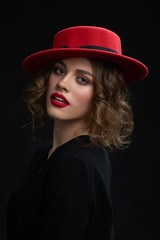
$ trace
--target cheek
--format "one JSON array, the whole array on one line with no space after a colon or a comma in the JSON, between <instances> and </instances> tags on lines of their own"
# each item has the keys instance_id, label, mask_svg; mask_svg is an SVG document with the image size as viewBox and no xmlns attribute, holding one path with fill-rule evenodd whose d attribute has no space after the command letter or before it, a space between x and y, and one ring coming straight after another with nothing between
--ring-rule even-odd
<instances>
[{"instance_id":1,"label":"cheek","mask_svg":"<svg viewBox=\"0 0 160 240\"><path fill-rule=\"evenodd\" d=\"M91 88L92 89L88 89L81 91L76 91L75 94L75 98L77 103L84 104L90 104L93 98L93 89Z\"/></svg>"},{"instance_id":2,"label":"cheek","mask_svg":"<svg viewBox=\"0 0 160 240\"><path fill-rule=\"evenodd\" d=\"M55 87L57 83L56 84L56 79L53 78L51 74L48 81L47 90L47 95L49 95L50 97L50 95L53 91L53 90Z\"/></svg>"},{"instance_id":3,"label":"cheek","mask_svg":"<svg viewBox=\"0 0 160 240\"><path fill-rule=\"evenodd\" d=\"M54 78L52 74L51 74L48 80L48 90L54 88L57 83L55 82L57 82L55 76Z\"/></svg>"}]
</instances>

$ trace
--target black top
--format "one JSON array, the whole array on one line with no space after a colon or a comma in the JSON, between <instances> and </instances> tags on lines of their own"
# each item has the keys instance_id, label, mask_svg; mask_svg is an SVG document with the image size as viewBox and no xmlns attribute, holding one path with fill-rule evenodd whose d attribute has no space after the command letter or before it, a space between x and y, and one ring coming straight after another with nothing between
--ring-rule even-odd
<instances>
[{"instance_id":1,"label":"black top","mask_svg":"<svg viewBox=\"0 0 160 240\"><path fill-rule=\"evenodd\" d=\"M75 138L57 148L47 161L48 150L52 147L52 143L49 143L44 146L36 153L31 162L30 170L30 174L27 180L23 186L11 195L8 206L8 219L7 224L8 240L109 240L113 239L112 232L112 207L110 197L110 177L111 169L108 155L105 148L96 146L85 146L90 143L89 136L80 136L79 138Z\"/></svg>"}]
</instances>

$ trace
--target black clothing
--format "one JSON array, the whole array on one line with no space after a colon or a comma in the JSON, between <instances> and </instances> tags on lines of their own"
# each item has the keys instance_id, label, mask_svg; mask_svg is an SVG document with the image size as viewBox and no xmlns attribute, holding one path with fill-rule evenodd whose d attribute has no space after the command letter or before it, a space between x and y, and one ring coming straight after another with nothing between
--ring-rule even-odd
<instances>
[{"instance_id":1,"label":"black clothing","mask_svg":"<svg viewBox=\"0 0 160 240\"><path fill-rule=\"evenodd\" d=\"M112 240L112 207L110 197L110 177L111 169L108 155L105 148L96 146L85 146L90 143L89 136L81 136L71 140L57 148L47 161L48 150L53 146L51 142L41 148L35 155L31 163L29 177L23 186L15 193L11 197L8 206L8 240L96 240Z\"/></svg>"}]
</instances>

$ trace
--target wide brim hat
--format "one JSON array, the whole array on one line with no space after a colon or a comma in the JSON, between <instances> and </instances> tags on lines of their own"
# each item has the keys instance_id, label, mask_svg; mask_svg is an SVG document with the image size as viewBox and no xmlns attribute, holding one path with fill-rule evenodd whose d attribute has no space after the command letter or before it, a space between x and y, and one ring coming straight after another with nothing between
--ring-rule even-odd
<instances>
[{"instance_id":1,"label":"wide brim hat","mask_svg":"<svg viewBox=\"0 0 160 240\"><path fill-rule=\"evenodd\" d=\"M48 66L52 61L60 59L73 58L82 58L101 59L112 62L120 66L124 73L124 78L126 83L129 83L139 81L145 78L148 74L148 69L145 64L140 61L136 59L122 54L122 50L120 37L116 33L112 31L102 27L92 26L75 26L64 29L60 31L54 35L52 47L49 49L39 51L30 55L24 59L22 64L24 69L28 74L32 76L39 72Z\"/></svg>"}]
</instances>

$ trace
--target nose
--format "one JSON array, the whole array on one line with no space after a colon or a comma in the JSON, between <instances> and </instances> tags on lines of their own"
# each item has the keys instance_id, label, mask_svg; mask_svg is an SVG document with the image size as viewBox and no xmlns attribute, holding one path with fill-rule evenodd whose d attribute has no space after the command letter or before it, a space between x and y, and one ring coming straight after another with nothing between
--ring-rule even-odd
<instances>
[{"instance_id":1,"label":"nose","mask_svg":"<svg viewBox=\"0 0 160 240\"><path fill-rule=\"evenodd\" d=\"M70 79L70 75L65 75L64 77L60 79L57 83L57 87L58 89L62 89L67 92L69 91L69 85Z\"/></svg>"}]
</instances>

